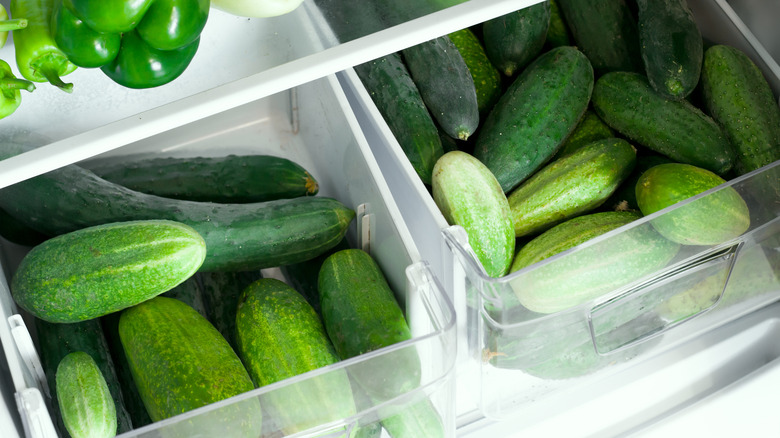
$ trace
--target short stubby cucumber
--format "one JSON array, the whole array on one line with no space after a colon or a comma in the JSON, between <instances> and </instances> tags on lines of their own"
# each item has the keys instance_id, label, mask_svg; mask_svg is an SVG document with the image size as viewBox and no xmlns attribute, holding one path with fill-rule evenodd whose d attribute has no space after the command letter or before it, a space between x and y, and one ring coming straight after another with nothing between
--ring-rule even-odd
<instances>
[{"instance_id":1,"label":"short stubby cucumber","mask_svg":"<svg viewBox=\"0 0 780 438\"><path fill-rule=\"evenodd\" d=\"M722 129L712 118L685 100L676 100L662 96L653 89L644 75L626 72L613 72L604 75L597 80L593 91L592 104L598 116L619 133L645 147L682 163L690 164L710 170L720 175L724 175L732 168L734 161L734 152L732 146Z\"/></svg>"},{"instance_id":2,"label":"short stubby cucumber","mask_svg":"<svg viewBox=\"0 0 780 438\"><path fill-rule=\"evenodd\" d=\"M99 317L135 305L169 290L189 278L200 268L206 253L206 246L202 237L192 227L173 221L150 220L111 223L82 229L50 239L32 249L23 259L13 277L11 289L17 304L35 316L46 321L64 323L81 321Z\"/></svg>"},{"instance_id":3,"label":"short stubby cucumber","mask_svg":"<svg viewBox=\"0 0 780 438\"><path fill-rule=\"evenodd\" d=\"M250 284L241 294L236 315L236 335L239 354L256 386L261 387L336 363L340 360L324 328L319 316L301 294L280 280L272 278L262 278ZM264 406L278 422L280 428L288 435L354 415L356 408L346 370L340 369L292 383L285 387L276 389L264 396Z\"/></svg>"},{"instance_id":4,"label":"short stubby cucumber","mask_svg":"<svg viewBox=\"0 0 780 438\"><path fill-rule=\"evenodd\" d=\"M68 432L72 438L110 438L116 435L117 425L116 409L112 397L102 373L90 355L84 352L76 351L69 354L62 358L57 368L56 375L57 398L64 424Z\"/></svg>"},{"instance_id":5,"label":"short stubby cucumber","mask_svg":"<svg viewBox=\"0 0 780 438\"><path fill-rule=\"evenodd\" d=\"M512 77L528 65L543 49L550 23L550 3L546 0L541 2L486 21L482 25L482 38L486 52L493 65L507 77Z\"/></svg>"},{"instance_id":6,"label":"short stubby cucumber","mask_svg":"<svg viewBox=\"0 0 780 438\"><path fill-rule=\"evenodd\" d=\"M594 82L593 70L587 57L574 47L562 46L542 54L517 77L502 96L487 117L478 134L474 152L475 157L482 161L495 176L506 194L550 160L574 129L588 107Z\"/></svg>"},{"instance_id":7,"label":"short stubby cucumber","mask_svg":"<svg viewBox=\"0 0 780 438\"><path fill-rule=\"evenodd\" d=\"M463 227L469 239L469 244L488 275L492 277L501 277L507 273L514 255L515 237L509 204L507 198L497 180L484 164L466 152L454 151L446 154L438 161L434 169L432 189L434 201L449 224Z\"/></svg>"},{"instance_id":8,"label":"short stubby cucumber","mask_svg":"<svg viewBox=\"0 0 780 438\"><path fill-rule=\"evenodd\" d=\"M725 187L665 213L651 221L654 228L669 240L688 245L716 245L735 238L747 231L750 225L750 214L747 204L738 192L732 187ZM725 183L724 179L712 172L695 166L679 163L668 163L655 166L647 170L639 179L636 186L636 196L639 207L644 215L648 215L685 200Z\"/></svg>"},{"instance_id":9,"label":"short stubby cucumber","mask_svg":"<svg viewBox=\"0 0 780 438\"><path fill-rule=\"evenodd\" d=\"M602 204L630 174L636 164L636 152L632 145L620 138L609 138L593 142L547 165L509 194L508 199L516 238L535 234L567 219L594 209Z\"/></svg>"}]
</instances>

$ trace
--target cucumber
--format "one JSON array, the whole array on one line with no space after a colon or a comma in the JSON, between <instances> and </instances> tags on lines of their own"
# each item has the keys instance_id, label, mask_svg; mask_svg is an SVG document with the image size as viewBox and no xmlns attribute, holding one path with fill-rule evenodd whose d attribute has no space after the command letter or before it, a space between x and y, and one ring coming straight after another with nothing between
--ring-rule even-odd
<instances>
[{"instance_id":1,"label":"cucumber","mask_svg":"<svg viewBox=\"0 0 780 438\"><path fill-rule=\"evenodd\" d=\"M382 409L379 414L383 416L382 425L392 438L409 438L413 437L440 438L444 438L447 434L444 428L441 416L429 399L423 399L403 407L397 410L399 408Z\"/></svg>"},{"instance_id":2,"label":"cucumber","mask_svg":"<svg viewBox=\"0 0 780 438\"><path fill-rule=\"evenodd\" d=\"M89 355L97 366L110 392L114 407L115 433L120 434L138 427L133 422L129 412L125 407L123 390L116 369L115 363L111 355L106 337L98 319L66 324L46 322L38 318L34 318L38 351L41 362L53 400L58 400L56 378L57 368L64 357L75 352L81 352ZM52 403L54 410L52 418L60 431L67 430L60 414L62 406Z\"/></svg>"},{"instance_id":3,"label":"cucumber","mask_svg":"<svg viewBox=\"0 0 780 438\"><path fill-rule=\"evenodd\" d=\"M510 208L507 198L497 180L484 164L466 152L454 151L443 155L435 166L432 187L432 193L434 201L449 224L463 227L469 239L469 243L486 272L490 277L501 277L507 273L514 255L515 239Z\"/></svg>"},{"instance_id":4,"label":"cucumber","mask_svg":"<svg viewBox=\"0 0 780 438\"><path fill-rule=\"evenodd\" d=\"M507 77L513 77L538 56L543 49L550 23L550 7L549 0L546 0L528 7L485 21L482 25L482 38L487 56L496 68Z\"/></svg>"},{"instance_id":5,"label":"cucumber","mask_svg":"<svg viewBox=\"0 0 780 438\"><path fill-rule=\"evenodd\" d=\"M613 236L606 242L581 248L552 262L532 268L528 265L545 259L640 218L637 212L599 212L575 217L553 227L538 236L522 248L512 265L513 272L518 272L528 266L529 271L509 283L520 303L530 311L547 314L558 312L586 302L657 271L667 265L679 251L680 245L666 239L646 224L631 228Z\"/></svg>"},{"instance_id":6,"label":"cucumber","mask_svg":"<svg viewBox=\"0 0 780 438\"><path fill-rule=\"evenodd\" d=\"M608 210L620 210L624 211L629 210L639 211L639 207L636 199L636 184L643 173L650 168L660 164L674 162L669 158L651 151L641 150L637 155L636 165L630 175L621 183L617 189L605 202L602 206Z\"/></svg>"},{"instance_id":7,"label":"cucumber","mask_svg":"<svg viewBox=\"0 0 780 438\"><path fill-rule=\"evenodd\" d=\"M83 165L102 178L136 191L170 198L196 201L226 203L250 203L317 195L319 188L317 180L301 165L289 159L268 155L229 155L221 157L131 157L122 157L121 162L114 159L94 160Z\"/></svg>"},{"instance_id":8,"label":"cucumber","mask_svg":"<svg viewBox=\"0 0 780 438\"><path fill-rule=\"evenodd\" d=\"M705 168L723 176L731 169L734 161L732 146L722 130L714 120L699 109L684 100L680 101L664 97L652 89L645 76L636 73L620 72L612 72L604 75L597 80L593 91L592 102L594 109L601 119L619 133L647 148L671 158L675 161Z\"/></svg>"},{"instance_id":9,"label":"cucumber","mask_svg":"<svg viewBox=\"0 0 780 438\"><path fill-rule=\"evenodd\" d=\"M470 72L475 88L480 119L484 119L500 97L502 93L502 85L500 73L493 65L487 55L481 41L470 28L465 28L447 35L459 51Z\"/></svg>"},{"instance_id":10,"label":"cucumber","mask_svg":"<svg viewBox=\"0 0 780 438\"><path fill-rule=\"evenodd\" d=\"M739 175L750 172L780 159L780 110L765 77L758 68L746 54L733 47L722 45L713 45L705 51L701 80L701 84L704 107L723 128L735 150L735 170ZM780 189L776 189L776 193L780 193ZM776 180L773 187L777 187Z\"/></svg>"},{"instance_id":11,"label":"cucumber","mask_svg":"<svg viewBox=\"0 0 780 438\"><path fill-rule=\"evenodd\" d=\"M438 129L422 99L419 90L412 79L400 56L394 53L353 67L376 106L413 168L424 184L430 185L433 168L438 158L444 153Z\"/></svg>"},{"instance_id":12,"label":"cucumber","mask_svg":"<svg viewBox=\"0 0 780 438\"><path fill-rule=\"evenodd\" d=\"M13 243L24 246L34 246L39 244L48 239L48 236L38 232L29 227L9 214L0 207L0 236Z\"/></svg>"},{"instance_id":13,"label":"cucumber","mask_svg":"<svg viewBox=\"0 0 780 438\"><path fill-rule=\"evenodd\" d=\"M616 137L616 133L605 123L604 123L592 109L588 108L578 123L574 130L566 140L553 158L553 160L562 157L571 153L583 146L595 141L612 137Z\"/></svg>"},{"instance_id":14,"label":"cucumber","mask_svg":"<svg viewBox=\"0 0 780 438\"><path fill-rule=\"evenodd\" d=\"M197 274L192 276L173 288L161 294L163 296L177 299L185 303L197 311L206 318L208 318L208 314L205 303L202 288L199 280L199 276Z\"/></svg>"},{"instance_id":15,"label":"cucumber","mask_svg":"<svg viewBox=\"0 0 780 438\"><path fill-rule=\"evenodd\" d=\"M117 423L116 410L109 390L101 371L91 356L85 352L77 351L64 356L57 367L56 376L57 398L64 424L72 438L109 438L115 436L117 432Z\"/></svg>"},{"instance_id":16,"label":"cucumber","mask_svg":"<svg viewBox=\"0 0 780 438\"><path fill-rule=\"evenodd\" d=\"M568 219L599 207L631 173L636 163L636 152L632 145L620 138L609 138L593 142L564 157L550 163L524 182L507 197L512 217L515 237L519 237L536 234Z\"/></svg>"},{"instance_id":17,"label":"cucumber","mask_svg":"<svg viewBox=\"0 0 780 438\"><path fill-rule=\"evenodd\" d=\"M256 386L261 387L339 362L339 358L316 312L298 292L279 279L265 278L256 281L247 287L241 294L236 317L236 336L239 354ZM357 412L346 370L336 370L279 388L264 397L264 408L278 420L285 434L293 434L320 425L352 416Z\"/></svg>"},{"instance_id":18,"label":"cucumber","mask_svg":"<svg viewBox=\"0 0 780 438\"><path fill-rule=\"evenodd\" d=\"M683 99L690 95L698 84L702 66L703 54L703 42L701 33L686 0L637 0L640 50L645 72L652 89L667 97L675 99Z\"/></svg>"},{"instance_id":19,"label":"cucumber","mask_svg":"<svg viewBox=\"0 0 780 438\"><path fill-rule=\"evenodd\" d=\"M575 44L588 58L592 64L597 76L612 71L624 71L641 72L643 67L640 53L639 34L636 20L629 6L625 0L558 0L558 4L570 31Z\"/></svg>"},{"instance_id":20,"label":"cucumber","mask_svg":"<svg viewBox=\"0 0 780 438\"><path fill-rule=\"evenodd\" d=\"M156 297L123 311L119 319L118 331L134 380L151 419L155 422L250 391L254 386L250 377L239 358L221 334L203 317L190 307L178 300L164 297ZM219 416L193 417L190 423L179 424L176 431L182 436L259 436L262 427L260 404L256 397L222 408Z\"/></svg>"},{"instance_id":21,"label":"cucumber","mask_svg":"<svg viewBox=\"0 0 780 438\"><path fill-rule=\"evenodd\" d=\"M576 126L588 107L594 82L593 70L587 57L575 48L566 46L553 49L541 55L516 78L499 100L482 125L475 146L474 155L488 167L495 176L505 193L509 192L547 162L557 151Z\"/></svg>"},{"instance_id":22,"label":"cucumber","mask_svg":"<svg viewBox=\"0 0 780 438\"><path fill-rule=\"evenodd\" d=\"M12 279L11 290L17 305L44 321L63 323L75 322L96 318L137 304L167 291L193 275L202 264L206 251L203 238L191 227L172 221L149 220L113 223L89 227L50 239L32 249L22 260Z\"/></svg>"},{"instance_id":23,"label":"cucumber","mask_svg":"<svg viewBox=\"0 0 780 438\"><path fill-rule=\"evenodd\" d=\"M95 174L76 165L70 165L26 180L0 190L0 207L32 228L48 235L62 234L86 227L113 222L148 219L167 219L190 225L202 236L208 249L201 271L262 269L296 262L312 258L337 244L343 237L355 213L337 200L318 196L245 204L221 204L169 199L137 192L99 178ZM21 149L6 142L0 150L0 158L19 153Z\"/></svg>"},{"instance_id":24,"label":"cucumber","mask_svg":"<svg viewBox=\"0 0 780 438\"><path fill-rule=\"evenodd\" d=\"M549 0L550 8L550 22L546 36L545 47L548 50L556 47L573 45L573 39L558 4L558 0Z\"/></svg>"},{"instance_id":25,"label":"cucumber","mask_svg":"<svg viewBox=\"0 0 780 438\"><path fill-rule=\"evenodd\" d=\"M386 347L411 339L411 331L391 289L379 266L369 254L359 249L346 249L334 253L323 262L319 276L319 288L323 322L327 333L339 357L343 360ZM389 355L387 361L369 361L353 364L350 374L372 399L385 401L419 387L421 366L416 350L406 348Z\"/></svg>"},{"instance_id":26,"label":"cucumber","mask_svg":"<svg viewBox=\"0 0 780 438\"><path fill-rule=\"evenodd\" d=\"M467 140L476 130L479 124L479 111L475 86L467 65L457 48L446 35L410 47L402 50L402 57L425 105L440 128L454 139Z\"/></svg>"},{"instance_id":27,"label":"cucumber","mask_svg":"<svg viewBox=\"0 0 780 438\"><path fill-rule=\"evenodd\" d=\"M261 271L224 272L219 271L211 272L203 272L198 274L203 291L203 297L207 312L207 318L236 351L238 345L235 338L235 330L236 312L241 294L251 283L262 278Z\"/></svg>"},{"instance_id":28,"label":"cucumber","mask_svg":"<svg viewBox=\"0 0 780 438\"><path fill-rule=\"evenodd\" d=\"M747 205L739 193L732 187L726 187L666 213L652 221L653 227L667 239L684 245L716 245L735 238L746 232L750 225L750 213ZM640 210L644 215L648 215L694 196L725 183L724 179L712 172L695 166L679 163L668 163L655 166L646 171L639 179L636 186L636 197Z\"/></svg>"}]
</instances>

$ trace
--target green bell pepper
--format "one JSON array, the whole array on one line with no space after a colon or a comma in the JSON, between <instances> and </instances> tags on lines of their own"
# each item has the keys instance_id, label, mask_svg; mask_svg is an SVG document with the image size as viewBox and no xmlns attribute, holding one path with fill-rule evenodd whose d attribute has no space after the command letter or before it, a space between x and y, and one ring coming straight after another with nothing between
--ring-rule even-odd
<instances>
[{"instance_id":1,"label":"green bell pepper","mask_svg":"<svg viewBox=\"0 0 780 438\"><path fill-rule=\"evenodd\" d=\"M8 35L10 31L22 29L27 26L27 18L10 19L6 9L1 3L0 6L0 48L4 47L6 43Z\"/></svg>"},{"instance_id":2,"label":"green bell pepper","mask_svg":"<svg viewBox=\"0 0 780 438\"><path fill-rule=\"evenodd\" d=\"M162 85L178 77L186 68L197 51L200 35L207 21L211 0L56 0L63 3L52 21L52 29L59 46L73 62L83 66L98 67L113 80L121 85L132 88L148 88ZM118 38L119 48L114 52L114 45Z\"/></svg>"},{"instance_id":3,"label":"green bell pepper","mask_svg":"<svg viewBox=\"0 0 780 438\"><path fill-rule=\"evenodd\" d=\"M76 70L77 66L70 62L66 54L59 49L50 31L50 21L53 5L53 0L11 0L10 7L11 15L15 17L26 17L28 24L26 28L14 32L14 43L17 66L21 75L26 79L35 82L48 82L67 92L71 92L73 85L62 81L61 77L66 75Z\"/></svg>"},{"instance_id":4,"label":"green bell pepper","mask_svg":"<svg viewBox=\"0 0 780 438\"><path fill-rule=\"evenodd\" d=\"M16 78L13 73L11 68L7 62L0 60L0 119L6 117L14 112L19 106L21 102L21 95L20 90L25 90L30 92L36 89L32 82L25 80Z\"/></svg>"}]
</instances>

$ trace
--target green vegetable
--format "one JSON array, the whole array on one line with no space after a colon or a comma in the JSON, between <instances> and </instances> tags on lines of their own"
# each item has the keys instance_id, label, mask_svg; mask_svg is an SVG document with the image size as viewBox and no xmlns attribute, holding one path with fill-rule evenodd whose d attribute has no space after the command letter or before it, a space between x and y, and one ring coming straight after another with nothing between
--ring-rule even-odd
<instances>
[{"instance_id":1,"label":"green vegetable","mask_svg":"<svg viewBox=\"0 0 780 438\"><path fill-rule=\"evenodd\" d=\"M515 236L520 237L539 233L565 220L594 209L602 204L630 174L636 164L636 153L632 145L623 139L609 138L593 142L564 157L552 162L540 170L510 193L507 197L513 223Z\"/></svg>"},{"instance_id":2,"label":"green vegetable","mask_svg":"<svg viewBox=\"0 0 780 438\"><path fill-rule=\"evenodd\" d=\"M321 266L325 259L334 253L341 250L350 248L349 244L345 238L340 243L335 246L324 253L312 259L294 264L281 266L280 270L289 284L302 295L317 313L321 314L319 291L318 290L318 279Z\"/></svg>"},{"instance_id":3,"label":"green vegetable","mask_svg":"<svg viewBox=\"0 0 780 438\"><path fill-rule=\"evenodd\" d=\"M21 103L21 95L20 90L31 92L35 90L35 86L32 82L25 80L16 78L13 73L10 66L4 61L0 59L0 119L4 118L15 112Z\"/></svg>"},{"instance_id":4,"label":"green vegetable","mask_svg":"<svg viewBox=\"0 0 780 438\"><path fill-rule=\"evenodd\" d=\"M250 391L255 387L240 359L220 333L200 314L179 300L159 296L123 311L119 319L118 331L134 380L152 421L158 421ZM178 436L194 436L198 435L228 437L261 436L262 415L259 400L254 397L221 409L219 416L208 416L203 419L193 418L176 429Z\"/></svg>"},{"instance_id":5,"label":"green vegetable","mask_svg":"<svg viewBox=\"0 0 780 438\"><path fill-rule=\"evenodd\" d=\"M478 108L481 119L486 116L500 97L502 93L500 73L493 65L489 59L481 42L469 28L465 28L447 35L457 48L464 60L472 77L477 97Z\"/></svg>"},{"instance_id":6,"label":"green vegetable","mask_svg":"<svg viewBox=\"0 0 780 438\"><path fill-rule=\"evenodd\" d=\"M27 27L14 33L14 44L17 67L23 78L35 82L48 82L66 92L72 92L73 85L62 81L61 77L66 75L76 70L77 66L69 61L68 57L57 45L50 29L50 19L53 9L54 0L12 0L10 4L11 15L15 17L25 17L28 21Z\"/></svg>"},{"instance_id":7,"label":"green vegetable","mask_svg":"<svg viewBox=\"0 0 780 438\"><path fill-rule=\"evenodd\" d=\"M495 67L507 77L512 77L523 69L534 59L539 55L543 48L550 22L550 2L546 0L528 7L495 18L482 23L482 37L487 55Z\"/></svg>"},{"instance_id":8,"label":"green vegetable","mask_svg":"<svg viewBox=\"0 0 780 438\"><path fill-rule=\"evenodd\" d=\"M460 225L466 232L471 246L488 275L492 277L502 277L508 272L515 250L515 237L509 203L497 180L485 165L471 155L464 152L454 151L441 156L434 169L432 192L434 201L450 225Z\"/></svg>"},{"instance_id":9,"label":"green vegetable","mask_svg":"<svg viewBox=\"0 0 780 438\"><path fill-rule=\"evenodd\" d=\"M636 165L630 175L624 180L610 197L605 202L602 207L609 210L632 210L639 211L639 207L636 199L636 185L641 175L650 168L660 164L674 162L670 158L647 150L642 150L637 154Z\"/></svg>"},{"instance_id":10,"label":"green vegetable","mask_svg":"<svg viewBox=\"0 0 780 438\"><path fill-rule=\"evenodd\" d=\"M316 195L320 187L309 172L296 162L285 158L268 155L229 155L221 157L169 157L161 158L139 157L125 157L120 160L98 160L84 165L102 178L136 191L170 198L196 201L226 203L249 203Z\"/></svg>"},{"instance_id":11,"label":"green vegetable","mask_svg":"<svg viewBox=\"0 0 780 438\"><path fill-rule=\"evenodd\" d=\"M299 293L280 280L268 278L255 281L242 292L236 316L236 336L239 354L256 386L261 387L339 362L339 358L328 336L318 315ZM292 434L329 422L346 418L355 414L356 410L347 373L342 369L307 379L276 390L264 397L264 406L278 422L285 434Z\"/></svg>"},{"instance_id":12,"label":"green vegetable","mask_svg":"<svg viewBox=\"0 0 780 438\"><path fill-rule=\"evenodd\" d=\"M97 438L104 437L109 438L116 435L117 427L116 410L105 380L101 372L90 355L83 352L73 352L64 357L57 368L56 376L57 396L64 424L72 438Z\"/></svg>"},{"instance_id":13,"label":"green vegetable","mask_svg":"<svg viewBox=\"0 0 780 438\"><path fill-rule=\"evenodd\" d=\"M9 32L25 28L28 24L26 18L16 18L10 19L6 9L1 3L0 6L0 48L5 46Z\"/></svg>"},{"instance_id":14,"label":"green vegetable","mask_svg":"<svg viewBox=\"0 0 780 438\"><path fill-rule=\"evenodd\" d=\"M666 238L677 243L689 245L716 245L739 236L750 227L750 213L747 205L739 193L732 187L726 187L666 213L652 221L653 227ZM646 171L639 179L636 186L636 195L639 208L645 216L680 202L725 183L724 179L712 172L695 166L679 163L668 163L655 166Z\"/></svg>"},{"instance_id":15,"label":"green vegetable","mask_svg":"<svg viewBox=\"0 0 780 438\"><path fill-rule=\"evenodd\" d=\"M51 322L76 322L91 319L129 307L169 290L195 273L205 259L206 247L202 237L191 227L171 221L151 220L114 223L85 228L50 239L35 247L23 258L12 279L11 290L17 304L38 318Z\"/></svg>"},{"instance_id":16,"label":"green vegetable","mask_svg":"<svg viewBox=\"0 0 780 438\"><path fill-rule=\"evenodd\" d=\"M92 68L99 67L109 62L115 58L119 51L121 43L121 35L117 33L109 33L99 32L93 29L75 15L65 4L65 0L55 0L54 7L52 14L51 31L58 47L66 54L71 62L79 67Z\"/></svg>"},{"instance_id":17,"label":"green vegetable","mask_svg":"<svg viewBox=\"0 0 780 438\"><path fill-rule=\"evenodd\" d=\"M572 45L572 37L558 4L558 0L549 0L550 6L550 22L546 37L546 47L549 49L561 46L567 46Z\"/></svg>"},{"instance_id":18,"label":"green vegetable","mask_svg":"<svg viewBox=\"0 0 780 438\"><path fill-rule=\"evenodd\" d=\"M655 91L649 84L646 77L637 73L621 72L613 72L604 75L597 80L593 91L592 102L594 109L600 118L616 131L642 146L669 157L678 162L690 164L710 170L722 176L731 169L734 161L734 153L731 145L723 131L713 119L685 100L677 100L665 97Z\"/></svg>"},{"instance_id":19,"label":"green vegetable","mask_svg":"<svg viewBox=\"0 0 780 438\"><path fill-rule=\"evenodd\" d=\"M553 158L554 159L560 158L573 152L583 146L595 141L616 136L614 131L605 123L604 123L592 109L588 108L583 116L578 123L574 130L566 140Z\"/></svg>"},{"instance_id":20,"label":"green vegetable","mask_svg":"<svg viewBox=\"0 0 780 438\"><path fill-rule=\"evenodd\" d=\"M13 243L24 246L34 246L40 244L49 237L30 228L9 214L4 210L0 208L0 236Z\"/></svg>"},{"instance_id":21,"label":"green vegetable","mask_svg":"<svg viewBox=\"0 0 780 438\"><path fill-rule=\"evenodd\" d=\"M637 0L640 49L644 66L644 70L653 89L665 96L676 99L682 99L688 96L698 84L701 70L703 53L703 42L700 30L685 0Z\"/></svg>"},{"instance_id":22,"label":"green vegetable","mask_svg":"<svg viewBox=\"0 0 780 438\"><path fill-rule=\"evenodd\" d=\"M541 55L516 78L495 106L480 129L474 151L474 156L484 163L496 177L505 193L509 192L551 159L576 126L588 107L594 80L591 64L584 54L573 47L564 46L553 49Z\"/></svg>"}]
</instances>

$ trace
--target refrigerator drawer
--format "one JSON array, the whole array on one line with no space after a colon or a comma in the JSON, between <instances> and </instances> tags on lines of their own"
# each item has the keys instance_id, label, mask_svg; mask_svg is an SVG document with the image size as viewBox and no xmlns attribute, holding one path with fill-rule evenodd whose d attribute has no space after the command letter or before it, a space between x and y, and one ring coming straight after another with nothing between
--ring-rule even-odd
<instances>
[{"instance_id":1,"label":"refrigerator drawer","mask_svg":"<svg viewBox=\"0 0 780 438\"><path fill-rule=\"evenodd\" d=\"M159 133L97 157L101 160L115 160L129 163L137 157L181 157L265 154L291 159L308 170L319 183L319 196L334 197L358 213L346 234L350 247L367 250L379 264L404 311L412 331L412 339L283 381L128 432L121 436L192 436L193 427L204 428L225 420L226 416L245 405L294 391L302 391L333 372L352 374L360 369L385 367L407 353L420 356L420 386L395 393L383 400L373 400L362 405L354 416L317 425L295 436L342 436L357 425L376 423L388 417L428 409L444 436L454 436L454 403L455 315L451 302L418 250L371 152L335 76L331 75L210 116L202 120ZM10 280L20 260L29 248L2 239L1 244L4 275L0 276L0 301L3 320L0 333L9 375L0 382L5 400L17 400L20 417L12 416L16 423L0 427L9 436L49 437L53 435L49 393L34 342L36 338L31 316L16 306L9 291ZM267 436L289 436L292 425L272 416L264 416L262 423ZM278 268L263 269L263 276L287 280ZM89 167L90 162L84 161L77 164Z\"/></svg>"},{"instance_id":2,"label":"refrigerator drawer","mask_svg":"<svg viewBox=\"0 0 780 438\"><path fill-rule=\"evenodd\" d=\"M461 332L458 366L458 387L474 395L475 405L459 404L459 415L474 409L489 419L513 418L532 423L545 416L566 410L588 382L598 381L716 327L780 299L780 270L777 257L780 220L777 207L780 203L780 162L775 162L676 205L643 218L503 278L488 277L471 248L463 228L449 225L435 204L428 188L419 179L355 72L350 70L338 74L385 176L422 253L452 295ZM738 237L715 245L682 245L675 254L649 273L630 279L620 277L598 289L596 294L562 310L533 310L523 298L563 289L578 291L598 273L618 272L624 259L612 249L628 242L643 246L659 224L735 190L745 200L750 214L750 227ZM742 34L717 2L689 0L706 41L737 45L752 57L773 84L780 79ZM651 256L648 249L641 257L645 263Z\"/></svg>"}]
</instances>

